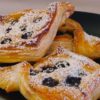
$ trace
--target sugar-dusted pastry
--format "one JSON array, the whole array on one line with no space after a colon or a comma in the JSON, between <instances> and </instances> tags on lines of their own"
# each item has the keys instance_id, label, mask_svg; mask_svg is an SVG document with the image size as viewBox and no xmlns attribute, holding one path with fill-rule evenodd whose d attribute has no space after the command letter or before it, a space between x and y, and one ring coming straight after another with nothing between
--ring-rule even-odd
<instances>
[{"instance_id":1,"label":"sugar-dusted pastry","mask_svg":"<svg viewBox=\"0 0 100 100\"><path fill-rule=\"evenodd\" d=\"M79 55L78 55L67 50L66 49L58 48L57 52L55 52L51 55L45 58L41 59L38 63L34 65L34 68L29 64L26 62L21 63L17 65L10 67L0 68L0 87L8 92L19 90L26 99L31 100L96 100L100 98L100 65L96 63L92 60L86 57Z\"/></svg>"},{"instance_id":2,"label":"sugar-dusted pastry","mask_svg":"<svg viewBox=\"0 0 100 100\"><path fill-rule=\"evenodd\" d=\"M59 44L59 47L61 43L62 45L62 46L68 49L73 51L74 52L79 53L77 54L81 54L85 56L89 57L93 59L100 58L100 38L95 36L89 35L87 34L89 33L86 33L80 24L72 19L66 19L65 23L63 22L59 28L59 32L63 32L62 33L71 35L70 37L73 36L70 39L68 35L66 38L66 35L57 36L52 44L51 48L53 52L54 49L55 51L55 49ZM69 47L68 45L70 41L70 45L72 46ZM72 50L70 47L73 47ZM63 45L62 43L63 41ZM66 44L66 47L65 46Z\"/></svg>"},{"instance_id":3,"label":"sugar-dusted pastry","mask_svg":"<svg viewBox=\"0 0 100 100\"><path fill-rule=\"evenodd\" d=\"M73 13L74 9L73 5L69 3L63 2L57 2L50 4L47 10L27 10L16 12L0 18L0 62L7 63L17 62L26 60L29 61L35 61L43 57L46 52L51 44L53 40L56 35L58 29L63 17L63 20L68 17Z\"/></svg>"}]
</instances>

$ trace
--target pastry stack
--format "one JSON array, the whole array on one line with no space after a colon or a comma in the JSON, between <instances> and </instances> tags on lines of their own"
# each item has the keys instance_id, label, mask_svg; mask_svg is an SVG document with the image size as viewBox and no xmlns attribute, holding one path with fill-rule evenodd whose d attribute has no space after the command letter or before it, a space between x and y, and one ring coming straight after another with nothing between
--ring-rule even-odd
<instances>
[{"instance_id":1,"label":"pastry stack","mask_svg":"<svg viewBox=\"0 0 100 100\"><path fill-rule=\"evenodd\" d=\"M4 90L9 93L9 92L13 92L18 91L28 100L95 100L100 99L100 64L96 63L93 59L100 59L100 38L98 37L92 36L86 33L81 25L77 22L69 18L75 11L75 7L71 3L65 2L54 2L49 5L47 9L41 10L26 9L26 10L15 12L5 16L0 16L0 63L18 63L8 66L0 67L0 88ZM56 33L61 33L60 35Z\"/></svg>"}]
</instances>

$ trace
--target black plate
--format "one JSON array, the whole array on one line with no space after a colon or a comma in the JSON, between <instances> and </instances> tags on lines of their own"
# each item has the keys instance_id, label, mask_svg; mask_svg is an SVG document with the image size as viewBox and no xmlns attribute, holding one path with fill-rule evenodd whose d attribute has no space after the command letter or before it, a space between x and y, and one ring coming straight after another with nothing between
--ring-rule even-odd
<instances>
[{"instance_id":1,"label":"black plate","mask_svg":"<svg viewBox=\"0 0 100 100\"><path fill-rule=\"evenodd\" d=\"M100 14L96 14L84 12L76 12L70 17L78 21L78 23L79 21L81 25L82 25L86 32L92 35L100 37Z\"/></svg>"},{"instance_id":2,"label":"black plate","mask_svg":"<svg viewBox=\"0 0 100 100\"><path fill-rule=\"evenodd\" d=\"M81 23L81 24L84 28L86 32L92 35L100 37L100 15L98 14L89 13L85 12L76 12L70 17L72 18ZM17 92L15 93L11 93L7 94L7 93L1 90L0 91L0 100L25 100L25 99L21 94ZM100 63L100 59L99 59L96 61Z\"/></svg>"}]
</instances>

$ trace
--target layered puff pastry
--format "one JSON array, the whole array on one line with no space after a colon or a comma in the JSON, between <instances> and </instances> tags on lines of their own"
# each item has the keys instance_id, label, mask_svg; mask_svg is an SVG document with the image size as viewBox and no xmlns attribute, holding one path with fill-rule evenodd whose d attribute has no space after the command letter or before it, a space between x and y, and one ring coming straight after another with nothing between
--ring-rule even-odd
<instances>
[{"instance_id":1,"label":"layered puff pastry","mask_svg":"<svg viewBox=\"0 0 100 100\"><path fill-rule=\"evenodd\" d=\"M56 49L56 48L59 44L60 47L61 45L66 48L73 51L73 52L84 55L85 56L89 57L93 59L95 59L100 58L100 38L95 36L90 35L84 31L84 30L80 24L72 19L66 19L66 21L62 23L60 27L59 28L58 34L60 32L64 34L69 34L70 36L63 35L59 36L56 37L51 47L50 46L50 50L48 51L49 53ZM70 44L71 46L68 45Z\"/></svg>"},{"instance_id":2,"label":"layered puff pastry","mask_svg":"<svg viewBox=\"0 0 100 100\"><path fill-rule=\"evenodd\" d=\"M59 47L57 51L56 51L51 55L47 57L43 58L37 63L34 65L33 66L26 62L21 63L14 66L8 67L0 68L0 87L8 92L17 91L19 90L23 95L26 99L31 100L96 100L100 98L100 65L95 62L92 60L86 57L73 53L70 51L66 49Z\"/></svg>"},{"instance_id":3,"label":"layered puff pastry","mask_svg":"<svg viewBox=\"0 0 100 100\"><path fill-rule=\"evenodd\" d=\"M44 10L30 10L32 9L16 12L0 18L0 62L4 63L8 63L24 61L24 60L29 61L35 61L43 57L46 52L51 44L53 40L56 35L58 28L62 21L62 19L68 18L73 12L74 11L74 7L72 4L64 2L56 2L49 5L48 9Z\"/></svg>"}]
</instances>

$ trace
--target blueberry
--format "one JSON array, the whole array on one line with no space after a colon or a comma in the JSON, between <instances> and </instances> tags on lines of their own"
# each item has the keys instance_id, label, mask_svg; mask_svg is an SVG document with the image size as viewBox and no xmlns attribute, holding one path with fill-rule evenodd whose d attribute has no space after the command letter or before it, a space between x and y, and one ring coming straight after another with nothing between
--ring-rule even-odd
<instances>
[{"instance_id":1,"label":"blueberry","mask_svg":"<svg viewBox=\"0 0 100 100\"><path fill-rule=\"evenodd\" d=\"M34 76L38 74L40 72L36 71L32 70L34 69L30 69L30 75L33 75Z\"/></svg>"},{"instance_id":2,"label":"blueberry","mask_svg":"<svg viewBox=\"0 0 100 100\"><path fill-rule=\"evenodd\" d=\"M42 17L40 17L35 19L32 21L35 23L37 23L42 20Z\"/></svg>"},{"instance_id":3,"label":"blueberry","mask_svg":"<svg viewBox=\"0 0 100 100\"><path fill-rule=\"evenodd\" d=\"M8 33L13 29L11 28L7 28L6 31Z\"/></svg>"},{"instance_id":4,"label":"blueberry","mask_svg":"<svg viewBox=\"0 0 100 100\"><path fill-rule=\"evenodd\" d=\"M25 31L26 29L26 25L22 25L24 26L20 26L21 31Z\"/></svg>"},{"instance_id":5,"label":"blueberry","mask_svg":"<svg viewBox=\"0 0 100 100\"><path fill-rule=\"evenodd\" d=\"M65 68L66 66L70 66L70 64L68 62L64 61L61 61L57 62L55 66L58 68Z\"/></svg>"},{"instance_id":6,"label":"blueberry","mask_svg":"<svg viewBox=\"0 0 100 100\"><path fill-rule=\"evenodd\" d=\"M3 19L3 16L0 15L0 23Z\"/></svg>"},{"instance_id":7,"label":"blueberry","mask_svg":"<svg viewBox=\"0 0 100 100\"><path fill-rule=\"evenodd\" d=\"M11 23L11 25L15 25L18 21L19 20L13 20Z\"/></svg>"},{"instance_id":8,"label":"blueberry","mask_svg":"<svg viewBox=\"0 0 100 100\"><path fill-rule=\"evenodd\" d=\"M58 81L50 77L46 78L45 78L42 83L44 85L49 87L53 87L58 85L60 83Z\"/></svg>"},{"instance_id":9,"label":"blueberry","mask_svg":"<svg viewBox=\"0 0 100 100\"><path fill-rule=\"evenodd\" d=\"M47 72L45 73L50 73L54 71L56 68L57 67L51 67L47 66L49 67L43 67L42 70L43 71Z\"/></svg>"},{"instance_id":10,"label":"blueberry","mask_svg":"<svg viewBox=\"0 0 100 100\"><path fill-rule=\"evenodd\" d=\"M70 85L68 86L73 86L78 87L81 81L81 78L79 77L67 76L66 80L66 84Z\"/></svg>"},{"instance_id":11,"label":"blueberry","mask_svg":"<svg viewBox=\"0 0 100 100\"><path fill-rule=\"evenodd\" d=\"M32 36L32 32L28 32L24 34L22 34L21 38L23 39L27 39Z\"/></svg>"},{"instance_id":12,"label":"blueberry","mask_svg":"<svg viewBox=\"0 0 100 100\"><path fill-rule=\"evenodd\" d=\"M80 77L84 76L88 76L87 75L83 70L79 69L78 72L78 76L82 76Z\"/></svg>"},{"instance_id":13,"label":"blueberry","mask_svg":"<svg viewBox=\"0 0 100 100\"><path fill-rule=\"evenodd\" d=\"M12 41L11 38L5 38L1 41L1 45L2 44L10 43Z\"/></svg>"},{"instance_id":14,"label":"blueberry","mask_svg":"<svg viewBox=\"0 0 100 100\"><path fill-rule=\"evenodd\" d=\"M26 29L24 26L21 30L21 31L25 31Z\"/></svg>"}]
</instances>

